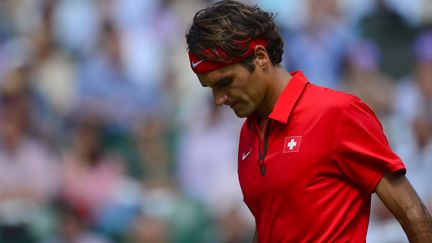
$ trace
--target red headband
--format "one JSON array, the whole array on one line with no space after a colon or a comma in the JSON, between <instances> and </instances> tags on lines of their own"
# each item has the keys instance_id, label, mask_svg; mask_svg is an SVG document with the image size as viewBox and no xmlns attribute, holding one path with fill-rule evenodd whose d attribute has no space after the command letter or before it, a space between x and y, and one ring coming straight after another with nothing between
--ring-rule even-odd
<instances>
[{"instance_id":1,"label":"red headband","mask_svg":"<svg viewBox=\"0 0 432 243\"><path fill-rule=\"evenodd\" d=\"M254 52L256 46L261 45L266 46L268 41L261 39L252 39L249 44L248 49L241 55L236 57L228 58L229 55L218 46L215 50L219 55L221 57L225 58L228 62L223 62L211 61L203 59L198 58L193 52L188 51L191 67L194 72L198 74L210 72L230 65L241 61L247 58L250 54ZM215 55L213 49L204 49L202 53L210 56ZM245 45L245 43L239 41L239 45Z\"/></svg>"}]
</instances>

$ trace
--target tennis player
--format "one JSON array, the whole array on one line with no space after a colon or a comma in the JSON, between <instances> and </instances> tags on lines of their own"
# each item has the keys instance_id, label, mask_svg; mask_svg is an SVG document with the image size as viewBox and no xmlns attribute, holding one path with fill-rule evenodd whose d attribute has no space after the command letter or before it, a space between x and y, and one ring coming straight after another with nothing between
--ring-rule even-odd
<instances>
[{"instance_id":1,"label":"tennis player","mask_svg":"<svg viewBox=\"0 0 432 243\"><path fill-rule=\"evenodd\" d=\"M238 175L245 202L254 216L256 224L255 242L265 243L300 242L365 242L370 212L371 194L375 192L400 223L410 242L432 242L432 218L405 176L405 165L390 148L380 123L371 109L355 96L315 85L300 71L290 73L280 65L283 51L283 41L274 22L273 14L263 11L258 7L245 5L235 1L221 1L197 12L186 36L191 69L197 74L201 85L212 89L215 105L229 105L238 117L247 117L241 130L238 158Z\"/></svg>"}]
</instances>

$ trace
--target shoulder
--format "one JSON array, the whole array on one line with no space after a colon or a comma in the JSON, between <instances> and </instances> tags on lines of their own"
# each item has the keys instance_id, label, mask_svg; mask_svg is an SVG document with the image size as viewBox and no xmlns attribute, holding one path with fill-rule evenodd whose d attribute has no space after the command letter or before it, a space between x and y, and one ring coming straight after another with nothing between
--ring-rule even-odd
<instances>
[{"instance_id":1,"label":"shoulder","mask_svg":"<svg viewBox=\"0 0 432 243\"><path fill-rule=\"evenodd\" d=\"M363 101L356 96L352 94L316 85L312 84L309 84L300 104L306 105L303 107L314 110L316 114L323 113L330 114L334 115L339 114L353 106L366 106Z\"/></svg>"}]
</instances>

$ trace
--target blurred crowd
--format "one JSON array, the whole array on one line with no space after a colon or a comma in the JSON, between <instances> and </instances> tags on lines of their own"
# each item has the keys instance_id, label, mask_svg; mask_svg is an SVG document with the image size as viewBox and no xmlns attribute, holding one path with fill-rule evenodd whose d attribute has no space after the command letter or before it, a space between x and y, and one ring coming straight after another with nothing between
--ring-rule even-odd
<instances>
[{"instance_id":1,"label":"blurred crowd","mask_svg":"<svg viewBox=\"0 0 432 243\"><path fill-rule=\"evenodd\" d=\"M237 141L243 120L239 119L226 107L214 108L210 90L202 88L189 67L184 36L195 12L214 1L200 0L1 0L0 5L0 242L89 243L130 242L135 243L237 243L250 242L254 228L253 219L243 202L237 179ZM432 6L428 0L361 0L251 1L242 2L256 3L264 9L278 13L276 18L285 42L284 66L291 71L302 70L313 83L356 94L372 107L380 119L393 149L404 161L408 170L407 175L428 208L432 210L432 103ZM374 197L368 242L407 242L401 227L379 201Z\"/></svg>"}]
</instances>

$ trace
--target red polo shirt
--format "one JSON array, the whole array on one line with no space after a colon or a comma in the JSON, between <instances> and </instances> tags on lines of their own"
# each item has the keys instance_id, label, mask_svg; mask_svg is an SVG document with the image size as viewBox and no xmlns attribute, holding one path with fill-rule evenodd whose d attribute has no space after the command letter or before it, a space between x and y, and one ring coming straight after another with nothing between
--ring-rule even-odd
<instances>
[{"instance_id":1,"label":"red polo shirt","mask_svg":"<svg viewBox=\"0 0 432 243\"><path fill-rule=\"evenodd\" d=\"M311 84L301 72L296 72L285 88L269 117L271 122L266 129L266 138L260 139L257 118L252 116L247 119L241 130L238 159L238 174L245 202L255 218L259 243L308 242L365 242L370 210L371 193L386 171L406 171L403 163L391 150L378 120L370 108L354 96Z\"/></svg>"}]
</instances>

